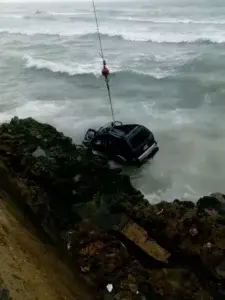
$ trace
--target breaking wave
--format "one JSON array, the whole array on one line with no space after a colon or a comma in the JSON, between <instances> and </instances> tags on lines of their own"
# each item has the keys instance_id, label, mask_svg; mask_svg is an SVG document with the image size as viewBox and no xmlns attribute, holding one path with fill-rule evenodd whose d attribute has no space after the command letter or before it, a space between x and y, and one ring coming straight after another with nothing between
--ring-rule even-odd
<instances>
[{"instance_id":1,"label":"breaking wave","mask_svg":"<svg viewBox=\"0 0 225 300\"><path fill-rule=\"evenodd\" d=\"M91 13L81 13L83 12L75 13L57 12L51 12L39 11L35 11L37 12L28 15L20 16L20 18L23 18L28 20L32 20L33 19L35 20L58 21L59 18L61 18L64 20L66 19L71 20L76 19L80 17L83 18L83 17L91 15Z\"/></svg>"},{"instance_id":2,"label":"breaking wave","mask_svg":"<svg viewBox=\"0 0 225 300\"><path fill-rule=\"evenodd\" d=\"M192 44L221 44L225 43L225 36L202 36L202 37L192 35L178 34L168 34L164 36L160 34L154 33L147 33L142 35L138 33L136 34L133 32L129 33L127 32L123 34L111 33L103 33L101 34L103 38L112 38L129 41L136 42L142 42L161 43L165 43L170 44L168 43L181 44L187 43ZM84 37L95 37L97 33L90 33L82 35Z\"/></svg>"},{"instance_id":3,"label":"breaking wave","mask_svg":"<svg viewBox=\"0 0 225 300\"><path fill-rule=\"evenodd\" d=\"M94 64L93 63L81 64L82 63L73 64L73 66L69 66L65 64L51 61L43 59L35 59L28 55L23 57L25 64L25 68L30 69L42 70L54 73L60 75L74 76L79 75L85 75L94 76L98 79L101 75L100 71L101 65L99 62ZM115 74L120 75L128 74L132 76L132 75L137 76L141 76L149 78L149 77L156 80L166 78L170 74L162 73L153 73L141 72L134 70L125 70L118 67L114 67L114 69L110 72L113 77ZM92 72L89 71L92 70Z\"/></svg>"},{"instance_id":4,"label":"breaking wave","mask_svg":"<svg viewBox=\"0 0 225 300\"><path fill-rule=\"evenodd\" d=\"M176 18L150 18L152 17L147 18L131 17L117 16L115 17L108 17L111 19L123 21L141 22L145 23L164 24L193 24L206 25L204 24L213 25L223 25L225 24L225 20L215 20L211 19L205 20L200 20Z\"/></svg>"},{"instance_id":5,"label":"breaking wave","mask_svg":"<svg viewBox=\"0 0 225 300\"><path fill-rule=\"evenodd\" d=\"M90 70L93 70L93 65L91 64L80 64L78 63L72 66L73 67L63 64L64 63L55 62L43 59L35 59L28 55L27 55L23 58L25 62L25 67L29 69L44 70L60 74L67 74L68 76L81 75L87 74L92 75L90 74L97 76L99 72L99 70L95 72L90 73Z\"/></svg>"},{"instance_id":6,"label":"breaking wave","mask_svg":"<svg viewBox=\"0 0 225 300\"><path fill-rule=\"evenodd\" d=\"M175 44L182 44L186 43L191 44L221 44L225 43L225 35L211 35L213 34L208 35L206 34L201 36L192 34L189 35L185 34L179 34L169 33L163 36L157 33L143 33L127 32L119 34L118 35L118 31L112 32L108 32L107 28L104 33L102 31L101 35L103 39L113 38L119 40L124 40L134 42L143 42ZM31 29L6 29L2 28L0 31L0 35L9 35L7 34L16 35L25 35L30 36L41 35L45 36L72 37L81 38L96 39L96 32L92 31L83 32L72 30L74 29L62 31L64 30L51 29L47 30L44 28L38 31Z\"/></svg>"},{"instance_id":7,"label":"breaking wave","mask_svg":"<svg viewBox=\"0 0 225 300\"><path fill-rule=\"evenodd\" d=\"M201 20L197 19L182 18L170 17L166 18L158 17L145 17L121 16L112 16L103 16L102 19L108 21L108 20L117 21L144 23L155 24L185 24L208 25L225 25L225 20L221 19L217 20L213 19L205 19ZM91 21L94 18L91 11L68 12L64 12L44 11L38 10L28 15L9 13L1 14L1 18L27 19L54 20L62 19L75 20L80 17L90 17Z\"/></svg>"},{"instance_id":8,"label":"breaking wave","mask_svg":"<svg viewBox=\"0 0 225 300\"><path fill-rule=\"evenodd\" d=\"M44 15L60 16L70 16L68 17L72 16L87 15L92 15L92 12L56 12L40 11L39 10L34 13L36 15L41 15L46 14Z\"/></svg>"}]
</instances>

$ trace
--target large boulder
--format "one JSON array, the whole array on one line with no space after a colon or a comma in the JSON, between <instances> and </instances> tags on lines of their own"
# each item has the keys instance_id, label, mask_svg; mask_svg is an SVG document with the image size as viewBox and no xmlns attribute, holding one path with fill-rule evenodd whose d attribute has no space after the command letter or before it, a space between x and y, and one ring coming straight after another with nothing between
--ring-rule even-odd
<instances>
[{"instance_id":1,"label":"large boulder","mask_svg":"<svg viewBox=\"0 0 225 300\"><path fill-rule=\"evenodd\" d=\"M208 196L205 196L199 199L197 203L197 208L198 206L199 211L203 211L209 214L220 214L225 216L225 195L221 193L213 193Z\"/></svg>"}]
</instances>

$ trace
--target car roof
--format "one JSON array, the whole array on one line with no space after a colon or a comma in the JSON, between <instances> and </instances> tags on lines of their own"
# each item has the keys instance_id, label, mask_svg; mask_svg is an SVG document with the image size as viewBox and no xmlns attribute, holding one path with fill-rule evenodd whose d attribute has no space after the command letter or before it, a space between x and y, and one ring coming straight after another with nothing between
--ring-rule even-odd
<instances>
[{"instance_id":1,"label":"car roof","mask_svg":"<svg viewBox=\"0 0 225 300\"><path fill-rule=\"evenodd\" d=\"M123 137L124 138L128 139L131 134L132 136L134 132L138 129L143 128L143 126L136 124L129 124L127 125L116 126L114 127L108 133L116 137L121 138Z\"/></svg>"}]
</instances>

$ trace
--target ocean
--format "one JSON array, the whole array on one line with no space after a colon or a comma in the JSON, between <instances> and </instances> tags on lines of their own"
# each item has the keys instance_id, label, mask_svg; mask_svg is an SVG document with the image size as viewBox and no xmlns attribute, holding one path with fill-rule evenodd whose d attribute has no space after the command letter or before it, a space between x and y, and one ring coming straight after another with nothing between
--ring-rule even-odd
<instances>
[{"instance_id":1,"label":"ocean","mask_svg":"<svg viewBox=\"0 0 225 300\"><path fill-rule=\"evenodd\" d=\"M104 52L111 73L110 84L116 119L121 121L143 124L152 130L159 144L160 150L152 161L140 168L129 168L124 171L130 174L134 185L142 191L152 204L160 200L170 201L176 198L195 201L201 196L214 192L223 192L225 180L225 21L225 2L221 0L169 0L95 0ZM31 116L42 122L48 122L67 135L71 136L76 143L80 143L87 129L100 126L111 120L110 107L104 80L101 75L102 66L92 4L91 0L57 1L48 2L44 1L14 2L9 0L0 5L0 122L8 121L12 116L26 117Z\"/></svg>"}]
</instances>

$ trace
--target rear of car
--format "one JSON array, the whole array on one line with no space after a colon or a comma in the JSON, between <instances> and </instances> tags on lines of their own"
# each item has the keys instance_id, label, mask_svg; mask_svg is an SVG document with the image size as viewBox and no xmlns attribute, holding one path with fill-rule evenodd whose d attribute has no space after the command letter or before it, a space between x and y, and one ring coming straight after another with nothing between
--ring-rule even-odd
<instances>
[{"instance_id":1,"label":"rear of car","mask_svg":"<svg viewBox=\"0 0 225 300\"><path fill-rule=\"evenodd\" d=\"M133 157L137 162L142 163L147 160L151 158L157 153L159 149L157 143L154 138L152 132L143 126L137 126L131 133L129 136L129 142L131 146L132 149Z\"/></svg>"}]
</instances>

